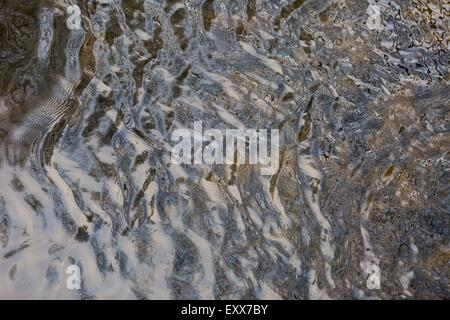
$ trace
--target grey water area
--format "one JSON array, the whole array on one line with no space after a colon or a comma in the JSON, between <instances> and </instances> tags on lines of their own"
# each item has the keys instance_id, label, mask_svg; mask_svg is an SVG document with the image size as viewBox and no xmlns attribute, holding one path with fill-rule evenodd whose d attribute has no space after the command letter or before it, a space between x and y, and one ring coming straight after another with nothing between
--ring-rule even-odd
<instances>
[{"instance_id":1,"label":"grey water area","mask_svg":"<svg viewBox=\"0 0 450 320\"><path fill-rule=\"evenodd\" d=\"M449 1L441 0L82 0L0 0L0 299L450 299L450 170ZM192 129L195 121L203 122L203 129L262 129L279 131L279 166L273 174L262 176L260 163L177 164L171 161L172 133L178 129Z\"/></svg>"}]
</instances>

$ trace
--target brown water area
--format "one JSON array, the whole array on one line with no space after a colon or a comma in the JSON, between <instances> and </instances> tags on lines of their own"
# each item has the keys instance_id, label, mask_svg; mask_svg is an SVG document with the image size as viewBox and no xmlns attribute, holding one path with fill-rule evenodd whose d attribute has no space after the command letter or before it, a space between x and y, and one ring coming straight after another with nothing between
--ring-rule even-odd
<instances>
[{"instance_id":1,"label":"brown water area","mask_svg":"<svg viewBox=\"0 0 450 320\"><path fill-rule=\"evenodd\" d=\"M0 0L0 299L450 299L450 132L450 48L449 44L450 2L446 0L317 0L84 0ZM171 161L171 136L176 129L193 128L194 121L201 121L205 129L278 129L280 134L280 168L271 176L261 175L259 164L176 164ZM74 290L67 283L69 266L77 266L81 272L80 288Z\"/></svg>"}]
</instances>

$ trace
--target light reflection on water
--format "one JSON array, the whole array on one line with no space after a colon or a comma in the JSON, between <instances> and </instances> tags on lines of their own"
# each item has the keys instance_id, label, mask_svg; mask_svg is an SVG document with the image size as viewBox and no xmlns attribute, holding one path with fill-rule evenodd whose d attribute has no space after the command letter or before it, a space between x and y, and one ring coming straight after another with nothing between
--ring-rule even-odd
<instances>
[{"instance_id":1,"label":"light reflection on water","mask_svg":"<svg viewBox=\"0 0 450 320\"><path fill-rule=\"evenodd\" d=\"M449 5L444 1L265 1L165 0L12 1L0 0L0 282L0 298L69 298L192 299L225 298L234 299L449 298L449 194L448 190L449 108ZM192 128L194 121L202 121L205 129L248 128L280 129L280 169L274 176L263 176L254 165L175 165L170 162L170 135L176 128ZM82 272L81 290L68 290L66 268L77 264ZM79 6L81 29L66 20L78 11L66 10L71 4Z\"/></svg>"}]
</instances>

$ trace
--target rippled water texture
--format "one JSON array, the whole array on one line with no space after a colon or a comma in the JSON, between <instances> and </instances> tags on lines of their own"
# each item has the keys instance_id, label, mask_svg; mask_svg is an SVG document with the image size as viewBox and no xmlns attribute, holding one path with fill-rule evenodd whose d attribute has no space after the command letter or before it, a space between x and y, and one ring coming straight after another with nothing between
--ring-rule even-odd
<instances>
[{"instance_id":1,"label":"rippled water texture","mask_svg":"<svg viewBox=\"0 0 450 320\"><path fill-rule=\"evenodd\" d=\"M449 1L328 0L316 1L288 0L72 0L0 0L0 298L84 299L88 298L167 299L265 299L348 299L449 298L450 257L449 128L450 94ZM170 162L170 136L176 128L190 128L201 119L205 128L280 129L280 168L274 176L262 176L257 165L176 165ZM66 267L77 264L82 270L81 290L68 290ZM69 29L67 7L76 4L81 9L81 29Z\"/></svg>"}]
</instances>

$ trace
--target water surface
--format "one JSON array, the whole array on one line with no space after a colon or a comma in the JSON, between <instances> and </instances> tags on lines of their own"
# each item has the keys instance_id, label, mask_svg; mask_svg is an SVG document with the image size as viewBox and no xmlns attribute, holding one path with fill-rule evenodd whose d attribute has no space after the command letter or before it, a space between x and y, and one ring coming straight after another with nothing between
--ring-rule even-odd
<instances>
[{"instance_id":1,"label":"water surface","mask_svg":"<svg viewBox=\"0 0 450 320\"><path fill-rule=\"evenodd\" d=\"M53 299L389 299L448 299L450 270L449 119L449 11L449 1L271 0L165 0L28 0L0 2L0 298ZM174 165L170 160L170 135L176 128L192 128L194 121L203 121L204 129L249 128L281 130L280 169L274 176L262 176L257 165ZM66 268L77 264L82 270L81 290L68 290ZM81 13L81 29L69 29L67 7L77 4Z\"/></svg>"}]
</instances>

